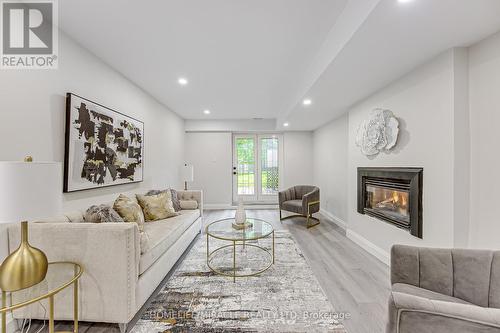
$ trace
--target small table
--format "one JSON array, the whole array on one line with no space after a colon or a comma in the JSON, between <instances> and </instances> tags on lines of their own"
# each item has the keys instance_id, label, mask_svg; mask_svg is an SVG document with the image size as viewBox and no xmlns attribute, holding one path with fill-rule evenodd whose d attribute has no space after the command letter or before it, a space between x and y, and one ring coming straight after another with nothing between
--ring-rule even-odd
<instances>
[{"instance_id":1,"label":"small table","mask_svg":"<svg viewBox=\"0 0 500 333\"><path fill-rule=\"evenodd\" d=\"M83 272L83 268L79 264L71 262L54 262L49 264L47 274L44 280L37 284L28 288L12 292L2 291L2 301L0 309L1 319L2 333L6 333L6 313L38 302L45 299L49 300L49 307L48 311L49 317L49 333L54 333L54 296L73 284L74 316L74 328L73 333L78 333L78 281Z\"/></svg>"},{"instance_id":2,"label":"small table","mask_svg":"<svg viewBox=\"0 0 500 333\"><path fill-rule=\"evenodd\" d=\"M275 258L275 237L274 230L271 224L265 221L258 219L246 218L247 223L251 223L251 226L241 229L235 229L232 225L236 222L234 218L220 220L213 222L206 227L207 243L207 264L210 269L217 274L233 278L234 283L237 277L246 277L258 275L269 269L274 264ZM237 246L243 247L248 246L258 250L259 252L268 257L263 266L255 272L244 274L237 274L236 269L236 262ZM223 271L212 266L211 261L219 255L223 255L222 250L232 246L232 274ZM262 246L255 244L249 244L248 241L253 241L269 237L272 236L272 252ZM210 238L231 242L229 244L221 246L210 252Z\"/></svg>"}]
</instances>

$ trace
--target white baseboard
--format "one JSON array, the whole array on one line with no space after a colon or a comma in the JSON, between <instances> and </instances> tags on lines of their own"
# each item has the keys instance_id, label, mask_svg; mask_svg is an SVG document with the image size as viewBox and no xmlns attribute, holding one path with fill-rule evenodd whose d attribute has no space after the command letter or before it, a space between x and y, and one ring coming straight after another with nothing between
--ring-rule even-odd
<instances>
[{"instance_id":1,"label":"white baseboard","mask_svg":"<svg viewBox=\"0 0 500 333\"><path fill-rule=\"evenodd\" d=\"M229 204L204 204L204 210L215 210L232 209L233 207L233 206Z\"/></svg>"},{"instance_id":2,"label":"white baseboard","mask_svg":"<svg viewBox=\"0 0 500 333\"><path fill-rule=\"evenodd\" d=\"M335 224L341 228L345 230L347 229L347 223L340 218L329 212L323 209L320 209L320 214L326 217L330 220Z\"/></svg>"},{"instance_id":3,"label":"white baseboard","mask_svg":"<svg viewBox=\"0 0 500 333\"><path fill-rule=\"evenodd\" d=\"M238 207L228 204L204 204L204 209L207 210L234 210ZM249 204L244 206L245 210L262 209L278 209L278 205L274 204Z\"/></svg>"},{"instance_id":4,"label":"white baseboard","mask_svg":"<svg viewBox=\"0 0 500 333\"><path fill-rule=\"evenodd\" d=\"M385 264L389 266L390 264L390 257L389 253L385 251L357 233L347 228L346 232L346 236L370 254L374 256L378 259Z\"/></svg>"}]
</instances>

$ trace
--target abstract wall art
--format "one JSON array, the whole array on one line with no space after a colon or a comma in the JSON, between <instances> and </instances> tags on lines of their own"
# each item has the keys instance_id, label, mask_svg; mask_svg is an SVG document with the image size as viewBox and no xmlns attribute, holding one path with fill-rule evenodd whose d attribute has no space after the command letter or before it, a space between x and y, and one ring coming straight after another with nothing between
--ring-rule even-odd
<instances>
[{"instance_id":1,"label":"abstract wall art","mask_svg":"<svg viewBox=\"0 0 500 333\"><path fill-rule=\"evenodd\" d=\"M64 181L64 192L71 192L108 186L138 182L143 181L144 137L144 123L138 120L69 92L66 97L66 123Z\"/></svg>"},{"instance_id":2,"label":"abstract wall art","mask_svg":"<svg viewBox=\"0 0 500 333\"><path fill-rule=\"evenodd\" d=\"M396 145L399 131L399 121L394 115L392 111L378 108L371 111L368 118L359 125L356 137L356 145L360 148L362 153L367 156L377 155L380 151L388 151Z\"/></svg>"}]
</instances>

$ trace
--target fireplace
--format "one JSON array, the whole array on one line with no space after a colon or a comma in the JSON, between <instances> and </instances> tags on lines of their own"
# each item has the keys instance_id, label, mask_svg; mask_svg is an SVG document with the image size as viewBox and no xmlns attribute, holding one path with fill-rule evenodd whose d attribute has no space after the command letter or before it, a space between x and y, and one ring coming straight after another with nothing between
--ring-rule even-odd
<instances>
[{"instance_id":1,"label":"fireplace","mask_svg":"<svg viewBox=\"0 0 500 333\"><path fill-rule=\"evenodd\" d=\"M358 213L369 215L408 231L413 235L422 239L422 192L423 168L374 168L360 167L358 170Z\"/></svg>"}]
</instances>

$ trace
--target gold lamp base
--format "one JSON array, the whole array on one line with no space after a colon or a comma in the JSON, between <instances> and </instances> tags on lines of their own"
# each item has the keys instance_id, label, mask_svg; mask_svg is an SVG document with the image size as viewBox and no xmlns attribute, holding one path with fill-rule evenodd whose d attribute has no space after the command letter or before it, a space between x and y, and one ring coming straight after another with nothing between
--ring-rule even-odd
<instances>
[{"instance_id":1,"label":"gold lamp base","mask_svg":"<svg viewBox=\"0 0 500 333\"><path fill-rule=\"evenodd\" d=\"M42 281L46 275L48 267L48 261L46 255L39 249L31 246L28 241L28 223L24 220L21 224L21 243L17 250L16 250L6 258L0 268L0 288L4 291L14 291L30 287Z\"/></svg>"}]
</instances>

